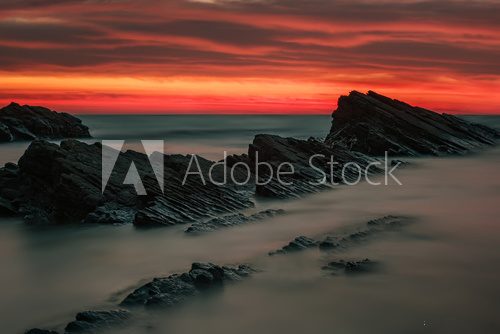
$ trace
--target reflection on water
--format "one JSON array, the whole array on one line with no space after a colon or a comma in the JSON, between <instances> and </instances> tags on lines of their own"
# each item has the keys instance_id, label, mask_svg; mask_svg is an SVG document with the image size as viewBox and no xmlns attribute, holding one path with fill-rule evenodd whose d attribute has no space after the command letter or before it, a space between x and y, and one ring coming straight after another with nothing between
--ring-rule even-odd
<instances>
[{"instance_id":1,"label":"reflection on water","mask_svg":"<svg viewBox=\"0 0 500 334\"><path fill-rule=\"evenodd\" d=\"M461 158L421 159L396 174L403 184L377 187L361 184L354 187L345 187L293 201L260 203L253 211L269 207L286 209L287 214L266 221L194 237L184 235L183 226L150 230L136 230L131 226L111 227L107 226L44 228L24 226L18 219L3 219L0 223L0 261L2 268L0 279L0 322L4 333L21 333L30 326L59 328L84 309L115 306L130 290L151 277L185 271L193 261L209 261L222 264L249 263L262 270L250 279L227 286L222 290L195 298L175 309L139 316L133 324L118 333L205 333L209 334L260 333L499 333L500 326L496 316L500 307L499 227L500 179L498 175L500 148L495 149ZM418 222L399 231L381 235L370 242L337 254L320 253L314 250L292 255L268 257L266 252L279 248L297 235L315 236L363 223L370 219L388 214L400 214L418 217ZM381 271L363 276L333 276L321 270L322 265L336 258L367 258L381 262Z\"/></svg>"}]
</instances>

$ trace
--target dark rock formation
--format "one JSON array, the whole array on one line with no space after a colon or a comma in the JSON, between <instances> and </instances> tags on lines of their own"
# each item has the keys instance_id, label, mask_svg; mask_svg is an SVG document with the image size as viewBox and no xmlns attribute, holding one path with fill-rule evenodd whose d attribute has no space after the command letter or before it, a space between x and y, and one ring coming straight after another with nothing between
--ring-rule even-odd
<instances>
[{"instance_id":1,"label":"dark rock formation","mask_svg":"<svg viewBox=\"0 0 500 334\"><path fill-rule=\"evenodd\" d=\"M383 232L393 230L411 223L413 219L409 217L386 216L381 218L375 219L367 222L366 227L358 229L352 232L338 235L327 235L321 240L316 240L303 236L299 236L293 240L287 245L278 250L270 252L269 255L286 253L303 250L317 246L322 250L333 250L344 249L358 243L366 241L375 235Z\"/></svg>"},{"instance_id":2,"label":"dark rock formation","mask_svg":"<svg viewBox=\"0 0 500 334\"><path fill-rule=\"evenodd\" d=\"M103 193L101 187L102 144L98 143L90 145L74 140L65 140L59 146L43 141L33 141L19 161L19 165L9 164L0 169L0 206L3 210L21 212L29 222L50 222L59 223L78 222L114 224L132 222L139 226L160 226L184 223L189 223L252 206L248 189L238 189L232 185L224 186L217 186L209 182L204 185L200 176L191 176L182 184L190 160L189 156L171 155L164 156L165 192L161 191L147 155L132 151L128 151L119 155L108 183ZM142 178L143 184L147 192L147 196L138 196L133 185L122 184L132 163L134 164ZM200 169L206 174L212 162L199 157Z\"/></svg>"},{"instance_id":3,"label":"dark rock formation","mask_svg":"<svg viewBox=\"0 0 500 334\"><path fill-rule=\"evenodd\" d=\"M65 333L95 333L104 330L126 325L127 321L131 319L133 315L131 311L133 307L141 306L152 307L170 307L180 303L187 298L203 292L217 287L221 287L227 282L241 280L251 275L255 270L246 265L240 265L236 267L219 266L211 263L193 263L189 272L180 274L175 274L162 278L156 278L152 281L140 287L128 295L120 304L122 307L129 308L129 310L121 309L101 311L87 311L78 313L75 317L75 320L67 324L65 328ZM35 328L27 331L25 334L57 334L57 332Z\"/></svg>"},{"instance_id":4,"label":"dark rock formation","mask_svg":"<svg viewBox=\"0 0 500 334\"><path fill-rule=\"evenodd\" d=\"M284 246L280 249L276 251L270 252L269 255L281 254L286 253L304 250L309 248L316 247L318 243L316 240L309 238L305 236L300 236L298 237L297 237L288 244Z\"/></svg>"},{"instance_id":5,"label":"dark rock formation","mask_svg":"<svg viewBox=\"0 0 500 334\"><path fill-rule=\"evenodd\" d=\"M375 219L368 221L365 228L362 228L350 233L337 235L326 235L318 244L319 248L323 250L332 250L346 248L351 246L354 244L366 241L371 237L382 232L394 230L410 223L414 220L409 217L387 216Z\"/></svg>"},{"instance_id":6,"label":"dark rock formation","mask_svg":"<svg viewBox=\"0 0 500 334\"><path fill-rule=\"evenodd\" d=\"M122 325L132 317L129 311L117 309L119 310L99 311L89 311L81 312L76 315L75 320L67 324L65 329L65 333L92 333Z\"/></svg>"},{"instance_id":7,"label":"dark rock formation","mask_svg":"<svg viewBox=\"0 0 500 334\"><path fill-rule=\"evenodd\" d=\"M36 328L34 328L25 332L25 334L59 334L56 331L40 329Z\"/></svg>"},{"instance_id":8,"label":"dark rock formation","mask_svg":"<svg viewBox=\"0 0 500 334\"><path fill-rule=\"evenodd\" d=\"M240 280L245 277L249 276L254 270L246 265L242 265L235 267L218 266L210 263L193 263L190 271L186 273L176 274L163 278L157 278L134 291L125 298L121 304L123 306L135 306L162 307L169 307L177 304L188 298L213 287L222 286L224 282Z\"/></svg>"},{"instance_id":9,"label":"dark rock formation","mask_svg":"<svg viewBox=\"0 0 500 334\"><path fill-rule=\"evenodd\" d=\"M7 142L17 140L52 139L73 138L85 138L90 137L89 129L83 124L80 119L66 113L58 113L42 107L26 106L28 105L21 106L15 103L14 103L0 109L0 142Z\"/></svg>"},{"instance_id":10,"label":"dark rock formation","mask_svg":"<svg viewBox=\"0 0 500 334\"><path fill-rule=\"evenodd\" d=\"M368 259L363 260L357 261L356 260L348 261L343 260L333 261L324 266L323 269L332 271L335 274L341 270L347 274L351 274L366 273L374 271L376 269L377 263Z\"/></svg>"},{"instance_id":11,"label":"dark rock formation","mask_svg":"<svg viewBox=\"0 0 500 334\"><path fill-rule=\"evenodd\" d=\"M190 175L183 184L191 157L179 155L164 155L164 174L165 192L161 191L148 157L144 154L132 151L120 153L103 194L101 187L103 146L99 143L90 145L73 140L64 140L60 146L43 141L34 141L21 158L18 165L10 164L0 169L0 211L23 213L27 222L52 222L59 223L78 222L108 224L119 224L133 222L136 226L147 227L199 222L223 214L231 213L253 206L252 197L255 191L259 196L283 198L294 197L328 188L327 184L315 184L327 174L325 183L358 179L360 171L342 167L342 163L356 163L363 169L375 159L341 148L328 148L325 144L312 139L307 141L268 135L257 135L249 149L249 156L233 156L233 161L248 163L252 173L250 180L260 177L257 185L251 182L242 186L231 182L231 177L226 178L228 182L224 185L218 185L209 181L208 173L214 162L197 157L204 180L198 175ZM123 184L132 163L141 176L147 196L138 196L134 186ZM257 220L258 216L246 217L238 215L210 222L211 225L235 225L239 222ZM280 183L276 173L283 162L291 163L294 168L293 174L282 175ZM232 171L214 168L213 175L217 182ZM245 179L246 168L237 168L232 174L237 180ZM310 157L315 154L323 155L314 159L314 169L310 162ZM332 156L337 164L332 167L328 164ZM371 167L370 174L381 171L376 167ZM193 229L202 227L198 224Z\"/></svg>"},{"instance_id":12,"label":"dark rock formation","mask_svg":"<svg viewBox=\"0 0 500 334\"><path fill-rule=\"evenodd\" d=\"M338 101L338 108L334 112L331 130L326 139L326 144L332 147L342 146L352 150L375 156L382 156L386 151L391 155L409 156L428 155L438 155L458 153L463 153L487 145L493 145L499 137L499 133L495 130L482 125L473 124L454 116L446 114L439 114L426 109L412 106L400 101L389 98L370 91L366 95L353 90L348 96L341 96Z\"/></svg>"},{"instance_id":13,"label":"dark rock formation","mask_svg":"<svg viewBox=\"0 0 500 334\"><path fill-rule=\"evenodd\" d=\"M256 195L264 197L281 198L300 197L300 195L317 192L325 189L329 189L332 184L351 182L355 180L360 176L358 171L353 168L343 168L348 163L355 163L364 171L370 162L376 160L357 152L352 152L342 147L329 147L323 143L312 138L308 140L301 140L270 135L257 135L249 148L249 157L251 166L260 184L256 184ZM290 166L284 166L283 163L289 163L293 165L293 174L281 175L281 183L276 174L281 166L281 172L290 172ZM376 173L381 171L376 167L372 167L369 172ZM322 184L318 184L323 178L326 173L326 181ZM336 163L333 168L328 163L332 161ZM323 155L316 157L311 161L311 157L315 155Z\"/></svg>"},{"instance_id":14,"label":"dark rock formation","mask_svg":"<svg viewBox=\"0 0 500 334\"><path fill-rule=\"evenodd\" d=\"M259 221L264 219L273 217L277 215L281 215L285 213L285 211L281 209L269 209L247 216L240 213L228 215L211 219L205 222L199 222L193 224L184 231L187 233L198 233L209 232L217 230L221 228L231 227L240 225Z\"/></svg>"}]
</instances>

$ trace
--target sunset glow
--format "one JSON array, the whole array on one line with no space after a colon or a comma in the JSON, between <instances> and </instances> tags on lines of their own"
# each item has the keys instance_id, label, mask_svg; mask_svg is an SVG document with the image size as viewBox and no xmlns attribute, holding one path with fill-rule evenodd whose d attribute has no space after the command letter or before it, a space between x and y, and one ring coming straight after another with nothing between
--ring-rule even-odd
<instances>
[{"instance_id":1,"label":"sunset glow","mask_svg":"<svg viewBox=\"0 0 500 334\"><path fill-rule=\"evenodd\" d=\"M277 1L184 1L180 0L114 1L20 1L6 0L0 13L0 105L13 101L77 113L329 113L334 109L338 96L352 90L374 90L386 95L442 112L488 114L500 112L500 36L499 3L495 1L362 1L293 0Z\"/></svg>"}]
</instances>

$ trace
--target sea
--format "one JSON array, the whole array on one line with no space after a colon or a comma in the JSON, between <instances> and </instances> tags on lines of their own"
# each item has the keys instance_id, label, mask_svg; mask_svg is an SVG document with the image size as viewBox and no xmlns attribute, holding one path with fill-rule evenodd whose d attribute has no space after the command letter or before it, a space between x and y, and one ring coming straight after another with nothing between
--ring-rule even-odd
<instances>
[{"instance_id":1,"label":"sea","mask_svg":"<svg viewBox=\"0 0 500 334\"><path fill-rule=\"evenodd\" d=\"M185 234L183 225L150 230L136 229L132 226L28 226L18 218L0 218L0 327L2 333L22 333L33 326L61 331L76 313L84 310L114 308L131 291L153 278L188 270L192 262L205 261L221 264L248 263L260 270L250 278L198 296L172 309L138 312L129 326L110 330L103 333L202 333L207 334L348 333L500 333L500 265L500 145L464 156L409 159L410 164L395 172L402 184L341 186L331 190L291 200L259 202L245 214L269 208L283 208L287 213L261 222L222 230L194 237ZM325 137L330 127L330 116L162 115L94 115L80 117L92 130L93 140L165 139L167 153L198 154L212 160L222 159L225 150L228 154L245 153L255 134L266 133L298 138ZM338 253L324 253L315 249L282 256L268 256L268 252L280 248L298 235L320 238L323 234L363 227L368 220L388 215L403 215L416 218L414 223L399 230L382 234L367 242ZM380 264L378 271L361 275L333 275L321 268L332 260L368 258ZM30 143L20 142L0 145L0 164L17 161ZM468 120L500 128L500 116L467 116Z\"/></svg>"}]
</instances>

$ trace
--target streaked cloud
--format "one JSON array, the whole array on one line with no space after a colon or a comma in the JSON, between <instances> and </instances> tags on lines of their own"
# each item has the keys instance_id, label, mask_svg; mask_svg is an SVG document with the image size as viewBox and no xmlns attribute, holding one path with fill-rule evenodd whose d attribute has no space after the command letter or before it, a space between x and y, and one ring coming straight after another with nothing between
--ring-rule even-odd
<instances>
[{"instance_id":1,"label":"streaked cloud","mask_svg":"<svg viewBox=\"0 0 500 334\"><path fill-rule=\"evenodd\" d=\"M38 103L70 111L96 111L119 105L113 112L134 111L142 104L144 111L286 111L286 103L300 99L301 103L288 107L295 112L328 112L335 107L337 95L353 89L363 90L372 89L439 110L461 112L500 112L500 97L492 97L490 92L500 87L500 22L498 18L500 3L493 1L430 0L426 1L336 1L320 0L240 1L228 0L206 1L117 0L59 1L37 0L18 1L6 0L0 15L0 82L6 85L0 96L0 103L16 99L24 103ZM124 82L134 82L135 89L125 87Z\"/></svg>"}]
</instances>

